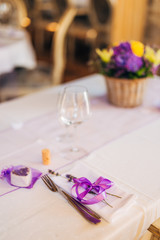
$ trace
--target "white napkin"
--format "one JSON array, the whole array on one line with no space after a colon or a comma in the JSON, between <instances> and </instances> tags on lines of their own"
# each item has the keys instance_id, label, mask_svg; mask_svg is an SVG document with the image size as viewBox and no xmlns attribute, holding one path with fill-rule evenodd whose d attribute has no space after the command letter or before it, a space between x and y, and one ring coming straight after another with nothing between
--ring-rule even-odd
<instances>
[{"instance_id":1,"label":"white napkin","mask_svg":"<svg viewBox=\"0 0 160 240\"><path fill-rule=\"evenodd\" d=\"M133 194L128 193L122 189L115 183L114 183L112 187L106 190L106 192L121 196L121 198L118 198L114 196L107 195L107 199L106 200L112 207L109 206L105 203L101 202L96 204L88 205L87 206L102 216L106 221L111 222L115 221L118 218L123 215L127 211L128 211L131 206L136 203L135 202L136 196ZM95 182L99 176L100 177L101 176L105 178L107 177L98 174L92 169L88 167L85 163L79 162L77 162L70 170L65 173L62 174L62 176L52 176L52 178L58 186L67 191L67 192L71 194L71 189L73 185L73 183L72 182L68 182L66 178L61 177L67 175L65 174L70 174L76 177L84 177L88 178L91 182Z\"/></svg>"}]
</instances>

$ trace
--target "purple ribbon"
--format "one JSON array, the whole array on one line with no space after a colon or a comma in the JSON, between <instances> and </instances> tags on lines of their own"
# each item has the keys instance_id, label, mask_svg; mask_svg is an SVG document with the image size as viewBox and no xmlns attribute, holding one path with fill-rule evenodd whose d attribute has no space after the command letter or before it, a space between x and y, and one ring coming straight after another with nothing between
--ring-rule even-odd
<instances>
[{"instance_id":1,"label":"purple ribbon","mask_svg":"<svg viewBox=\"0 0 160 240\"><path fill-rule=\"evenodd\" d=\"M110 180L102 177L100 177L93 183L90 182L87 178L83 177L79 178L74 178L73 180L75 184L72 187L72 194L74 189L75 191L75 193L78 200L83 204L88 204L86 205L95 204L102 201L103 200L107 197L105 190L111 187L114 184ZM84 199L88 193L91 193L95 195L94 197L86 200L87 199ZM84 188L84 192L83 190Z\"/></svg>"}]
</instances>

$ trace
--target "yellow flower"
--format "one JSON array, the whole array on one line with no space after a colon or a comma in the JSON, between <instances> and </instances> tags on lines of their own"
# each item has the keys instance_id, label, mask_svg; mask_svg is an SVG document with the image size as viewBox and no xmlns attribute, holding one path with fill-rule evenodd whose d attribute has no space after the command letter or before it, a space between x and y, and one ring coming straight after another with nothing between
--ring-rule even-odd
<instances>
[{"instance_id":1,"label":"yellow flower","mask_svg":"<svg viewBox=\"0 0 160 240\"><path fill-rule=\"evenodd\" d=\"M96 49L96 53L100 56L101 60L107 63L109 62L113 54L113 50L112 49L106 50L108 49L99 50L101 49Z\"/></svg>"},{"instance_id":2,"label":"yellow flower","mask_svg":"<svg viewBox=\"0 0 160 240\"><path fill-rule=\"evenodd\" d=\"M132 51L136 56L141 57L143 56L144 52L144 47L143 43L142 43L138 41L131 41L130 44L131 42L131 47Z\"/></svg>"},{"instance_id":3,"label":"yellow flower","mask_svg":"<svg viewBox=\"0 0 160 240\"><path fill-rule=\"evenodd\" d=\"M155 63L156 59L156 55L155 52L151 47L147 46L146 47L144 57L152 63Z\"/></svg>"}]
</instances>

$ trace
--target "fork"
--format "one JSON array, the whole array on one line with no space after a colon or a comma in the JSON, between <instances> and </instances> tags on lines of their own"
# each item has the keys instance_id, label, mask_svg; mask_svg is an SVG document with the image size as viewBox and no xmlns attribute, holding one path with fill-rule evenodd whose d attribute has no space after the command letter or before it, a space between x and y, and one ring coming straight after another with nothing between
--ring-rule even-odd
<instances>
[{"instance_id":1,"label":"fork","mask_svg":"<svg viewBox=\"0 0 160 240\"><path fill-rule=\"evenodd\" d=\"M102 221L100 220L101 216L96 213L92 210L89 209L74 198L63 190L56 184L53 181L47 174L45 176L44 174L41 178L43 181L51 191L55 192L59 192L68 202L71 206L75 208L85 219L92 223L96 224Z\"/></svg>"}]
</instances>

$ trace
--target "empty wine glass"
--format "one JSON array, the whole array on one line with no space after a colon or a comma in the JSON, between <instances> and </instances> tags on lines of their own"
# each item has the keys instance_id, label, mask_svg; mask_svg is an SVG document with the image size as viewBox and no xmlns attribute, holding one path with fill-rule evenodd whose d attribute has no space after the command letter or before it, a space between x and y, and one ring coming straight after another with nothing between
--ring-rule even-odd
<instances>
[{"instance_id":1,"label":"empty wine glass","mask_svg":"<svg viewBox=\"0 0 160 240\"><path fill-rule=\"evenodd\" d=\"M70 86L65 88L62 98L61 102L59 115L61 120L65 125L69 127L73 127L74 130L73 137L71 138L75 137L75 132L78 126L88 119L91 115L89 99L88 94L88 92L86 88L81 86ZM79 158L86 154L85 150L75 145L76 141L72 139L73 144L72 144L71 148L67 149L65 152L65 157L68 158Z\"/></svg>"}]
</instances>

